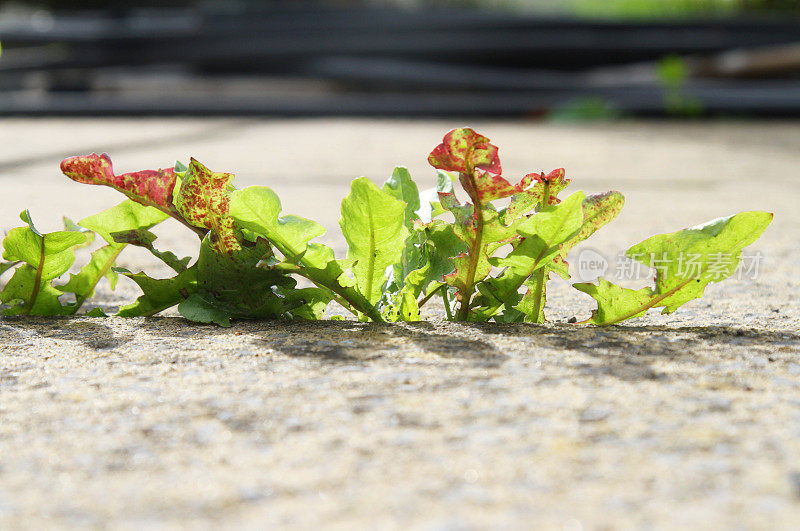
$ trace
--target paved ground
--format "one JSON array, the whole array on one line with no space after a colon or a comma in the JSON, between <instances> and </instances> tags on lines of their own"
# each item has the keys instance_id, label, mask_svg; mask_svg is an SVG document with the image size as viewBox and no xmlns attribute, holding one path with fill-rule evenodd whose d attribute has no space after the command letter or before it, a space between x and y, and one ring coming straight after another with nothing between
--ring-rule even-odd
<instances>
[{"instance_id":1,"label":"paved ground","mask_svg":"<svg viewBox=\"0 0 800 531\"><path fill-rule=\"evenodd\" d=\"M690 303L673 316L650 315L613 329L572 328L560 321L589 314L590 301L564 284L553 285L550 311L555 323L544 326L472 326L434 322L388 326L350 323L240 323L229 330L191 325L173 316L150 319L0 319L0 529L52 525L68 527L257 527L265 524L439 528L501 527L605 528L610 527L796 528L800 523L800 251L797 242L800 219L800 123L626 123L586 126L514 122L472 124L499 144L507 175L565 166L575 188L591 192L615 188L627 196L625 213L590 245L608 259L613 277L617 253L651 233L673 230L743 209L775 211L775 223L752 251L763 255L756 279L734 279L709 287L707 299ZM433 182L424 157L445 131L461 123L381 121L103 120L0 120L0 231L16 225L16 212L29 206L42 230L55 230L62 214L78 219L117 201L114 192L69 183L56 168L66 155L106 150L122 171L169 165L192 154L215 170L235 171L240 185L268 184L282 195L286 211L314 217L333 230L349 180L362 174L383 181L395 163L406 163L418 180ZM197 244L179 226L162 228L163 243L190 252ZM110 306L135 297L136 289L124 284L115 294L102 289L99 302ZM129 252L122 265L158 272L145 256ZM334 230L326 241L342 249Z\"/></svg>"}]
</instances>

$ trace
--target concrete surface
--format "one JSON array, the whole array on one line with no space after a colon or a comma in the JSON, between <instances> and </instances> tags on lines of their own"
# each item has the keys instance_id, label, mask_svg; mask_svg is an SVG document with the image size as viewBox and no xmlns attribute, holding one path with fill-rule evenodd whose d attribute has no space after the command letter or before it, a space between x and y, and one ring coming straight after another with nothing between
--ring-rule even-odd
<instances>
[{"instance_id":1,"label":"concrete surface","mask_svg":"<svg viewBox=\"0 0 800 531\"><path fill-rule=\"evenodd\" d=\"M773 226L750 252L764 256L756 278L731 279L708 288L706 299L690 303L672 316L650 315L610 329L573 328L562 321L588 315L592 302L563 283L552 283L549 308L553 323L544 326L444 324L435 308L428 323L374 326L350 322L294 323L238 323L230 330L189 324L171 315L150 319L0 319L0 528L62 527L163 528L262 527L266 525L446 529L489 527L580 529L613 528L796 528L800 523L800 249L797 243L800 220L800 123L620 123L585 126L520 122L470 123L498 144L507 176L564 166L577 191L621 190L628 200L622 216L585 246L607 257L613 277L616 254L652 233L671 231L744 209L775 211ZM407 164L418 181L434 183L424 158L446 131L462 122L178 120L1 120L0 125L0 231L17 225L16 213L28 206L41 230L56 230L62 213L76 220L117 202L115 192L77 185L60 176L57 163L67 155L108 150L120 172L171 164L192 155L216 170L236 172L238 185L267 184L282 195L285 211L316 218L332 231L322 239L344 252L337 234L338 206L350 179L363 174L382 182L396 163ZM161 245L192 253L197 242L180 226L161 227ZM116 293L102 287L97 303L110 308L137 295L134 287L123 281ZM164 275L147 256L130 251L120 265Z\"/></svg>"}]
</instances>

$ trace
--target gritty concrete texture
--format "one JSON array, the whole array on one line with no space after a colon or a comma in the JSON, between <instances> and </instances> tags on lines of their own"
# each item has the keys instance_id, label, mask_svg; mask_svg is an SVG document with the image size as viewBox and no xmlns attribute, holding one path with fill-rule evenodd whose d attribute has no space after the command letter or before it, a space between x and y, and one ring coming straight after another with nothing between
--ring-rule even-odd
<instances>
[{"instance_id":1,"label":"gritty concrete texture","mask_svg":"<svg viewBox=\"0 0 800 531\"><path fill-rule=\"evenodd\" d=\"M619 123L588 126L518 122L470 123L498 143L507 176L564 166L576 189L592 192L617 189L628 197L623 215L588 244L612 263L619 252L653 233L671 231L744 209L775 211L775 223L749 252L763 255L758 274L710 286L705 299L689 303L672 316L654 314L608 329L572 327L565 320L586 317L593 304L565 283L552 282L549 325L445 324L434 307L430 322L401 324L238 322L230 329L192 325L173 315L150 319L0 318L0 528L66 527L253 528L268 526L453 529L493 527L578 529L615 528L797 528L800 524L800 246L800 123ZM77 220L117 201L114 191L79 186L60 176L56 166L65 155L108 150L120 171L167 165L193 155L213 169L237 172L238 185L269 184L283 197L285 211L316 218L332 231L322 239L344 252L337 230L338 204L350 179L363 174L381 182L396 163L405 163L420 182L434 182L424 157L445 131L462 123L436 122L303 120L0 120L0 231L15 227L17 211L29 206L41 230L56 230L62 213ZM159 229L163 245L193 253L198 243L177 224ZM108 309L137 296L134 287L122 282L116 293L102 287L96 303ZM166 275L144 253L123 254L120 265Z\"/></svg>"}]
</instances>

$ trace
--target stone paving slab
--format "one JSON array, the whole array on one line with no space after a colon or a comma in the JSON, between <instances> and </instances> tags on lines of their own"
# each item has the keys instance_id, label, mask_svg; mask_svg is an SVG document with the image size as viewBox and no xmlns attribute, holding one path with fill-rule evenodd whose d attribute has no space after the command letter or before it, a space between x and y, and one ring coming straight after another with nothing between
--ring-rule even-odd
<instances>
[{"instance_id":1,"label":"stone paving slab","mask_svg":"<svg viewBox=\"0 0 800 531\"><path fill-rule=\"evenodd\" d=\"M670 231L740 210L762 209L776 212L775 222L755 248L765 256L757 279L732 279L709 288L706 299L690 303L672 316L651 315L609 329L572 328L560 321L587 315L592 304L564 283L553 285L550 309L554 322L545 326L445 324L434 309L427 324L371 325L352 322L292 323L238 323L231 329L192 325L174 316L145 319L0 319L0 528L44 527L185 528L300 526L458 529L484 527L541 528L796 528L800 523L800 341L799 329L800 123L701 123L624 122L589 126L519 122L472 123L500 146L505 172L511 176L564 165L576 188L591 192L618 189L628 197L625 212L590 244L609 258L652 233ZM29 206L42 230L55 230L62 214L78 219L117 202L114 192L73 184L58 174L58 161L71 154L107 150L120 171L165 165L192 155L215 169L237 172L239 185L266 184L280 192L286 211L316 218L331 230L325 241L344 251L336 230L339 202L352 178L363 174L381 182L396 163L405 163L418 180L434 179L424 157L445 131L462 123L348 120L0 120L0 231L17 225L17 211ZM166 244L190 253L198 244L179 226L159 230ZM112 306L137 295L127 283L116 292L99 291L100 303ZM145 256L130 252L121 263L159 273Z\"/></svg>"}]
</instances>

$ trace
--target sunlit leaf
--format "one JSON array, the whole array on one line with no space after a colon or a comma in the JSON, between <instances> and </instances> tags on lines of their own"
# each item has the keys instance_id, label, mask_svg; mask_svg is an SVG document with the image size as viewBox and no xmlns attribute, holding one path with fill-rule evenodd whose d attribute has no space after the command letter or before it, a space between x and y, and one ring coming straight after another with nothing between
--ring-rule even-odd
<instances>
[{"instance_id":1,"label":"sunlit leaf","mask_svg":"<svg viewBox=\"0 0 800 531\"><path fill-rule=\"evenodd\" d=\"M597 300L598 306L589 321L599 325L613 324L643 314L648 308L663 307L662 313L671 313L690 300L701 297L708 283L723 280L733 274L740 262L742 249L756 241L772 221L773 215L767 212L751 211L712 221L708 223L673 233L654 236L630 248L626 255L656 270L655 286L636 291L619 287L603 279L597 285L589 283L574 284L575 288L592 296Z\"/></svg>"},{"instance_id":2,"label":"sunlit leaf","mask_svg":"<svg viewBox=\"0 0 800 531\"><path fill-rule=\"evenodd\" d=\"M368 179L360 178L352 182L350 194L342 201L340 226L349 247L348 258L355 261L353 268L359 292L373 305L381 299L381 288L385 281L385 270L399 259L403 250L405 240L409 233L404 224L405 204L380 189Z\"/></svg>"},{"instance_id":3,"label":"sunlit leaf","mask_svg":"<svg viewBox=\"0 0 800 531\"><path fill-rule=\"evenodd\" d=\"M405 203L404 220L406 228L412 230L414 225L414 221L419 218L417 212L420 208L420 197L418 188L412 179L408 169L404 167L396 167L393 172L392 176L387 180L383 187L384 192Z\"/></svg>"},{"instance_id":4,"label":"sunlit leaf","mask_svg":"<svg viewBox=\"0 0 800 531\"><path fill-rule=\"evenodd\" d=\"M112 233L132 230L149 229L170 217L163 212L151 207L146 207L130 200L126 200L115 206L81 220L78 225L96 232L109 244L117 244L111 235Z\"/></svg>"},{"instance_id":5,"label":"sunlit leaf","mask_svg":"<svg viewBox=\"0 0 800 531\"><path fill-rule=\"evenodd\" d=\"M227 253L236 251L240 249L240 245L234 229L234 219L229 215L230 197L230 185L234 174L213 172L192 157L189 167L185 173L175 201L175 207L185 221L193 226L211 230L212 234L212 244L217 251Z\"/></svg>"},{"instance_id":6,"label":"sunlit leaf","mask_svg":"<svg viewBox=\"0 0 800 531\"><path fill-rule=\"evenodd\" d=\"M63 292L74 293L77 299L73 307L76 313L85 300L92 296L99 281L103 278L107 279L112 289L116 286L118 278L117 274L113 269L117 257L124 247L107 245L100 248L93 252L89 262L82 268L78 274L70 274L70 280L64 285L57 288Z\"/></svg>"}]
</instances>

